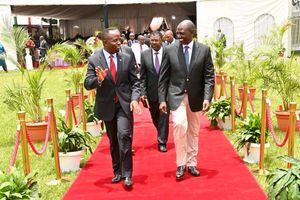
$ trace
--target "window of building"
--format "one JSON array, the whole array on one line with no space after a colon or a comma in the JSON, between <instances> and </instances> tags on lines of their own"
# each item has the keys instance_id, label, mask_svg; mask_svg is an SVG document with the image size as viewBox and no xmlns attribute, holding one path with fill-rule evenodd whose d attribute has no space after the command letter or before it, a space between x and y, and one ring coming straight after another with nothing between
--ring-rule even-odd
<instances>
[{"instance_id":1,"label":"window of building","mask_svg":"<svg viewBox=\"0 0 300 200\"><path fill-rule=\"evenodd\" d=\"M255 34L254 32L255 43L255 47L259 46L261 43L261 38L266 35L268 35L275 25L275 19L272 15L268 14L263 14L258 17L257 18L254 23L254 28Z\"/></svg>"},{"instance_id":2,"label":"window of building","mask_svg":"<svg viewBox=\"0 0 300 200\"><path fill-rule=\"evenodd\" d=\"M300 17L296 17L291 21L293 21L293 25L291 29L292 35L292 50L298 50L299 52L300 48Z\"/></svg>"},{"instance_id":3,"label":"window of building","mask_svg":"<svg viewBox=\"0 0 300 200\"><path fill-rule=\"evenodd\" d=\"M216 36L218 29L222 30L220 31L225 34L226 40L226 45L227 47L231 47L233 45L234 41L234 26L232 20L231 20L228 18L223 17L218 19L217 19L214 24L214 33Z\"/></svg>"}]
</instances>

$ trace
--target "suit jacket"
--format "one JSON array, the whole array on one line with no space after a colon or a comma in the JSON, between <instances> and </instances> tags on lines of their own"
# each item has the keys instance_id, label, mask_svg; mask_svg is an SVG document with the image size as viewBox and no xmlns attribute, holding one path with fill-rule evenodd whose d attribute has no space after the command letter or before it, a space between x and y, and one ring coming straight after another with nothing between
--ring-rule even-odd
<instances>
[{"instance_id":1,"label":"suit jacket","mask_svg":"<svg viewBox=\"0 0 300 200\"><path fill-rule=\"evenodd\" d=\"M93 54L88 60L88 67L84 84L85 88L89 90L96 88L96 98L94 110L95 116L99 119L106 121L110 121L113 119L115 111L115 98L117 94L119 101L122 108L128 117L132 118L132 113L130 110L130 102L134 100L138 101L140 96L141 89L140 88L140 82L137 77L135 73L135 67L134 56L130 56L130 54L119 52L117 55L118 62L117 67L117 77L116 84L113 80L107 63L103 53L103 49L100 49ZM99 82L95 70L96 66L100 66L103 70L108 68L108 74L102 82Z\"/></svg>"},{"instance_id":2,"label":"suit jacket","mask_svg":"<svg viewBox=\"0 0 300 200\"><path fill-rule=\"evenodd\" d=\"M210 101L211 101L213 95L214 87L214 70L210 50L207 46L194 41L191 58L190 65L190 71L188 72L184 59L183 48L179 41L165 48L165 55L162 60L160 71L159 84L159 102L166 102L167 100L171 110L175 110L178 108L184 97L184 94L188 94L188 98L190 107L193 112L196 112L202 110L203 103L204 99Z\"/></svg>"},{"instance_id":3,"label":"suit jacket","mask_svg":"<svg viewBox=\"0 0 300 200\"><path fill-rule=\"evenodd\" d=\"M158 101L158 84L159 74L157 74L153 61L153 49L148 49L142 53L141 58L141 83L142 95L146 95L148 99L149 100L153 102ZM162 58L164 55L164 49L163 51Z\"/></svg>"}]
</instances>

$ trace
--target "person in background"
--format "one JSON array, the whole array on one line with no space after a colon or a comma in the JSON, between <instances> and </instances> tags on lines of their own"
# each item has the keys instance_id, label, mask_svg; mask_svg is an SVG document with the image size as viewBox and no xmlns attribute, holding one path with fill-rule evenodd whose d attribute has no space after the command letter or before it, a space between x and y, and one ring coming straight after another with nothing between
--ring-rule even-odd
<instances>
[{"instance_id":1,"label":"person in background","mask_svg":"<svg viewBox=\"0 0 300 200\"><path fill-rule=\"evenodd\" d=\"M173 44L177 41L175 40L173 32L171 30L167 30L165 33L166 41L168 45Z\"/></svg>"},{"instance_id":2,"label":"person in background","mask_svg":"<svg viewBox=\"0 0 300 200\"><path fill-rule=\"evenodd\" d=\"M33 40L33 38L31 34L30 36L26 43L26 47L29 48L29 52L32 58L32 65L35 69L37 67L35 63L35 48L36 46Z\"/></svg>"},{"instance_id":3,"label":"person in background","mask_svg":"<svg viewBox=\"0 0 300 200\"><path fill-rule=\"evenodd\" d=\"M48 47L47 41L45 40L44 36L40 36L39 39L40 43L39 47L40 53L40 59L44 59L45 58Z\"/></svg>"},{"instance_id":4,"label":"person in background","mask_svg":"<svg viewBox=\"0 0 300 200\"><path fill-rule=\"evenodd\" d=\"M167 101L173 120L173 129L176 157L176 163L177 167L176 174L176 180L182 180L184 176L187 167L189 173L193 176L201 176L197 166L198 145L200 124L200 112L206 112L209 108L214 91L214 69L212 61L211 54L209 47L194 41L193 36L195 32L195 26L191 20L183 20L177 27L176 33L180 42L167 46L165 52L160 70L159 83L159 99L161 112L168 112Z\"/></svg>"},{"instance_id":5,"label":"person in background","mask_svg":"<svg viewBox=\"0 0 300 200\"><path fill-rule=\"evenodd\" d=\"M6 55L6 51L4 47L0 41L0 66L2 66L2 67L5 72L8 72L7 67L7 65L5 59Z\"/></svg>"},{"instance_id":6,"label":"person in background","mask_svg":"<svg viewBox=\"0 0 300 200\"><path fill-rule=\"evenodd\" d=\"M133 44L137 43L137 40L135 40L135 36L133 32L132 31L129 35L128 45L130 48Z\"/></svg>"},{"instance_id":7,"label":"person in background","mask_svg":"<svg viewBox=\"0 0 300 200\"><path fill-rule=\"evenodd\" d=\"M167 144L169 132L169 111L163 113L159 111L158 90L158 85L159 73L162 59L164 55L164 50L162 46L162 35L159 31L151 32L150 39L151 48L144 51L141 56L141 82L142 94L141 99L143 103L144 107L148 108L150 112L153 124L156 128L157 132L158 150L161 152L167 152Z\"/></svg>"},{"instance_id":8,"label":"person in background","mask_svg":"<svg viewBox=\"0 0 300 200\"><path fill-rule=\"evenodd\" d=\"M96 89L95 112L95 117L103 121L104 121L110 143L110 151L112 160L112 164L114 176L111 181L113 183L117 183L124 179L123 185L127 188L131 188L133 183L132 178L133 163L132 158L132 146L133 124L133 112L140 114L141 112L138 102L141 93L140 82L135 73L135 63L134 56L126 53L120 52L121 42L120 43L121 38L120 31L116 28L111 27L104 30L103 33L103 41L104 47L94 53L88 60L88 67L85 80L84 85L87 90Z\"/></svg>"}]
</instances>

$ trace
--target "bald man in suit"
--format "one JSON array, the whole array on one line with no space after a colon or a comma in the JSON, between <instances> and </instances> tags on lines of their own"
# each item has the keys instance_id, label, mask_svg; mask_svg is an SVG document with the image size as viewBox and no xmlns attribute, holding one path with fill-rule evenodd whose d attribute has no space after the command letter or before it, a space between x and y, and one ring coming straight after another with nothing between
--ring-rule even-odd
<instances>
[{"instance_id":1,"label":"bald man in suit","mask_svg":"<svg viewBox=\"0 0 300 200\"><path fill-rule=\"evenodd\" d=\"M201 176L197 166L198 145L200 124L199 114L208 110L213 95L214 87L214 71L210 48L193 40L193 36L195 32L195 25L190 20L184 20L177 26L176 33L180 42L177 42L166 47L165 54L162 61L159 80L159 94L160 110L167 113L167 105L166 101L168 100L168 104L173 120L173 130L176 154L176 163L177 167L176 174L176 180L183 180L187 165L189 173L193 176Z\"/></svg>"}]
</instances>

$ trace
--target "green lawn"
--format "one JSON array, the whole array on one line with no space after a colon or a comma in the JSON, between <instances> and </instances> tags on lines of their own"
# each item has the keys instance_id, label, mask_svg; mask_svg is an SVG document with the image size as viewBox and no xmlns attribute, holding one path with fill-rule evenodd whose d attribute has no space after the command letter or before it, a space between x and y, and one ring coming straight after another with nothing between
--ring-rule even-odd
<instances>
[{"instance_id":1,"label":"green lawn","mask_svg":"<svg viewBox=\"0 0 300 200\"><path fill-rule=\"evenodd\" d=\"M39 186L39 192L42 194L41 199L51 199L53 200L60 199L69 187L72 182L76 177L78 173L64 173L63 176L70 180L69 182L64 182L57 186L48 186L46 183L56 178L55 172L54 159L51 155L52 154L51 141L50 143L50 147L43 156L36 156L29 147L30 165L31 171L36 171L38 174L37 179ZM15 141L15 135L18 122L16 113L9 111L1 99L0 104L0 130L2 130L0 138L0 170L6 171L9 165ZM46 82L43 96L45 100L44 104L45 108L44 111L46 116L46 106L47 104L46 99L50 97L53 98L55 111L57 116L59 115L58 111L65 108L66 97L65 92L67 88L64 78L64 71L68 72L68 70L52 70L45 72ZM19 82L21 78L21 73L18 71L13 71L6 73L0 70L0 83L2 87L0 87L0 96L4 95L4 85L10 85L14 81ZM16 164L19 168L22 168L22 150L20 146ZM85 155L82 164L86 161L89 155ZM44 144L37 144L38 148L41 149ZM97 144L100 138L96 138ZM95 148L96 143L93 147Z\"/></svg>"},{"instance_id":2,"label":"green lawn","mask_svg":"<svg viewBox=\"0 0 300 200\"><path fill-rule=\"evenodd\" d=\"M49 186L45 184L54 179L55 175L54 160L51 156L51 148L49 148L43 156L39 157L35 155L30 150L30 159L31 171L38 171L38 176L39 190L41 194L41 199L51 199L53 200L61 198L72 182L64 182L58 186ZM9 111L3 101L0 101L0 131L2 129L0 143L0 170L6 171L10 160L15 141L15 137L16 127L18 122L16 113ZM65 89L67 89L66 83L64 81L64 71L68 72L68 70L54 70L45 72L46 84L43 95L45 100L51 96L54 100L55 111L65 108ZM278 156L287 154L287 146L280 148L276 147L270 136L269 141L271 146L266 152L265 166L267 170L271 170L277 167L286 167L286 164L275 158ZM0 83L2 87L0 87L0 96L4 95L4 86L12 83L12 81L18 82L21 78L20 72L14 71L7 73L0 72ZM271 110L275 110L280 103L280 100L276 94L269 93L268 95L271 100ZM295 140L295 157L300 159L300 135L298 131ZM258 88L254 102L256 110L260 112L261 100L261 92ZM265 176L261 176L256 173L254 174L258 181L265 190L266 187L265 180ZM21 168L22 166L21 149L20 147L16 165ZM62 174L72 181L76 178L77 173ZM234 133L226 132L225 134L232 143L234 140ZM248 165L250 169L254 171L259 168L257 164ZM284 134L277 131L279 140L282 141ZM85 162L89 155L85 155L83 162ZM273 123L275 126L276 122L273 113ZM38 147L41 148L43 144L39 144ZM97 142L101 139L100 138L96 138ZM238 152L242 157L243 153ZM299 95L297 101L300 102ZM230 91L228 86L228 93Z\"/></svg>"}]
</instances>

